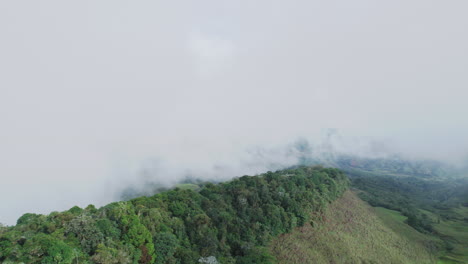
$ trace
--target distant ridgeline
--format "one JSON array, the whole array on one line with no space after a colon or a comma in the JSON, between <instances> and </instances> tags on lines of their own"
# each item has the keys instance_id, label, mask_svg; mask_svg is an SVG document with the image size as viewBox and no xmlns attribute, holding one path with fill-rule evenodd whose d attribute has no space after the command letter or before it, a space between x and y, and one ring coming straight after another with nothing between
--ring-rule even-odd
<instances>
[{"instance_id":1,"label":"distant ridgeline","mask_svg":"<svg viewBox=\"0 0 468 264\"><path fill-rule=\"evenodd\" d=\"M421 178L431 179L438 178L458 178L467 174L466 168L458 168L442 162L431 160L408 160L397 157L389 158L365 158L348 155L340 155L334 159L334 162L330 165L344 170L351 175L355 174L371 176L393 176L406 175L417 176Z\"/></svg>"},{"instance_id":2,"label":"distant ridgeline","mask_svg":"<svg viewBox=\"0 0 468 264\"><path fill-rule=\"evenodd\" d=\"M202 184L198 191L178 188L147 197L142 197L123 202L115 202L98 209L91 205L83 209L76 207L64 212L54 212L49 215L26 214L19 218L15 227L0 227L0 262L5 263L173 263L267 263L274 262L265 247L272 237L288 232L308 222L312 212L323 211L328 203L340 197L348 187L348 179L342 172L336 169L317 167L300 167L276 172L270 172L257 176L244 176L225 183L214 184L208 183Z\"/></svg>"}]
</instances>

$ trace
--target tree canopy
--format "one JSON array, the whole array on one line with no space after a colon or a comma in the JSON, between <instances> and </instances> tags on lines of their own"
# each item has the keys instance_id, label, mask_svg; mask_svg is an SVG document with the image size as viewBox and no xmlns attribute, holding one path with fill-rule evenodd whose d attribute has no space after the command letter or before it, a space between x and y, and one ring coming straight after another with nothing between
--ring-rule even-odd
<instances>
[{"instance_id":1,"label":"tree canopy","mask_svg":"<svg viewBox=\"0 0 468 264\"><path fill-rule=\"evenodd\" d=\"M198 191L177 188L148 197L144 196L132 200L112 203L98 209L91 205L83 209L76 206L65 212L55 212L48 215L26 214L19 218L16 226L4 228L0 235L0 261L7 263L23 262L28 263L136 263L146 264L159 263L269 263L275 261L264 247L273 236L291 231L294 227L301 226L309 220L312 212L323 210L327 204L341 195L348 186L348 179L342 172L336 169L317 167L299 167L291 169L267 173L256 176L243 176L220 184L204 183Z\"/></svg>"}]
</instances>

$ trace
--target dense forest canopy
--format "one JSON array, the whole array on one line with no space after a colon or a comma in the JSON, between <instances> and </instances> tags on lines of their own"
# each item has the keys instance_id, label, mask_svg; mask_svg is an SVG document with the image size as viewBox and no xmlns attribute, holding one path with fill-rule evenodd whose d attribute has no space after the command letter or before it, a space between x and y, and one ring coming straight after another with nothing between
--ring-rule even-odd
<instances>
[{"instance_id":1,"label":"dense forest canopy","mask_svg":"<svg viewBox=\"0 0 468 264\"><path fill-rule=\"evenodd\" d=\"M312 166L318 161L304 158L302 163L309 166L300 166L254 176L243 176L221 183L205 182L200 179L192 179L183 182L173 189L154 188L153 195L147 196L131 191L123 193L131 198L98 208L92 205L82 208L76 206L66 211L42 215L27 213L19 218L16 226L0 226L0 263L212 263L276 263L280 255L272 253L270 245L284 234L318 234L332 222L323 219L325 215L347 215L343 221L349 221L349 214L376 220L367 227L382 225L374 230L344 227L347 231L377 235L377 230L390 228L392 234L419 249L426 259L439 259L445 263L463 263L468 261L467 243L468 235L468 182L463 170L431 161L410 161L397 158L375 159L341 155L329 158L327 164L336 166L340 169ZM377 209L370 211L356 200L356 208L336 209L344 206L337 204L348 201L340 197L348 187L364 201ZM337 249L323 248L324 252L335 252L339 255L346 254L346 248ZM326 211L327 205L335 200L335 210ZM404 252L395 248L393 254L404 258ZM336 237L340 242L347 236L344 232ZM351 239L347 245L358 243L356 239ZM320 241L332 241L330 237Z\"/></svg>"},{"instance_id":2,"label":"dense forest canopy","mask_svg":"<svg viewBox=\"0 0 468 264\"><path fill-rule=\"evenodd\" d=\"M274 260L265 247L272 237L291 231L295 227L304 225L311 218L311 213L323 210L329 202L340 196L348 187L348 178L338 169L315 167L300 167L291 169L267 173L256 176L244 176L220 184L204 183L198 191L178 188L147 197L140 197L132 200L112 203L98 209L91 205L85 208L74 207L64 212L54 212L48 215L25 214L18 219L16 226L2 228L0 232L0 260L4 263L98 263L102 264L119 263L268 263Z\"/></svg>"}]
</instances>

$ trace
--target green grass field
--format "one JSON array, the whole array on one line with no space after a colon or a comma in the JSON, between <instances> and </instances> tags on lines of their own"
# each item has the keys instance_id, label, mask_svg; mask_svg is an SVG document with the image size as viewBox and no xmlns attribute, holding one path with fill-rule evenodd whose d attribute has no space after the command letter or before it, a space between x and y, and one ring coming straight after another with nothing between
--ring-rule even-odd
<instances>
[{"instance_id":1,"label":"green grass field","mask_svg":"<svg viewBox=\"0 0 468 264\"><path fill-rule=\"evenodd\" d=\"M443 218L427 210L420 210L430 217L434 223L434 230L449 243L454 248L449 252L447 252L443 255L438 263L468 263L468 223L464 218L468 219L468 207L458 207L448 210L449 214L453 217L449 220Z\"/></svg>"},{"instance_id":2,"label":"green grass field","mask_svg":"<svg viewBox=\"0 0 468 264\"><path fill-rule=\"evenodd\" d=\"M440 234L448 241L454 249L445 257L451 260L455 260L460 261L457 263L468 263L468 222L464 219L468 219L468 208L464 207L458 207L451 210L459 216L453 219L447 220L442 220L438 223L434 225L435 230Z\"/></svg>"},{"instance_id":3,"label":"green grass field","mask_svg":"<svg viewBox=\"0 0 468 264\"><path fill-rule=\"evenodd\" d=\"M431 235L421 233L416 230L404 222L408 218L400 214L400 212L379 207L374 208L376 214L385 225L390 228L396 233L412 242L422 245L431 250L435 251L437 246L442 246L443 241L436 237Z\"/></svg>"},{"instance_id":4,"label":"green grass field","mask_svg":"<svg viewBox=\"0 0 468 264\"><path fill-rule=\"evenodd\" d=\"M279 263L406 263L420 264L437 262L437 256L431 253L430 249L437 241L430 237L419 233L415 230L403 223L406 218L397 212L381 208L372 208L349 190L341 198L332 203L324 213L314 216L316 220L288 234L279 237L272 241L270 248L273 255L277 258Z\"/></svg>"}]
</instances>

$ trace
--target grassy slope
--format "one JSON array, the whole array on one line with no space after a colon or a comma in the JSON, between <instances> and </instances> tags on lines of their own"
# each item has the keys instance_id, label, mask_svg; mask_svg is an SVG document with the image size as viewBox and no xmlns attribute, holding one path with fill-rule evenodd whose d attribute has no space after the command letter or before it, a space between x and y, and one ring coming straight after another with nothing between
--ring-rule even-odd
<instances>
[{"instance_id":1,"label":"grassy slope","mask_svg":"<svg viewBox=\"0 0 468 264\"><path fill-rule=\"evenodd\" d=\"M408 217L403 216L400 212L380 207L374 207L375 211L381 220L396 233L401 236L411 241L420 245L424 245L424 247L430 249L435 255L439 248L443 245L443 241L438 238L438 237L421 233L409 226L404 222ZM436 254L443 254L446 252L440 252Z\"/></svg>"},{"instance_id":2,"label":"grassy slope","mask_svg":"<svg viewBox=\"0 0 468 264\"><path fill-rule=\"evenodd\" d=\"M447 258L459 260L462 263L468 263L468 227L467 223L462 221L456 220L448 220L446 221L442 220L439 224L435 224L435 230L441 234L449 237L450 242L451 241L454 248L448 255ZM464 214L468 217L468 213Z\"/></svg>"},{"instance_id":3,"label":"grassy slope","mask_svg":"<svg viewBox=\"0 0 468 264\"><path fill-rule=\"evenodd\" d=\"M443 237L453 246L453 250L443 257L439 263L468 263L468 226L467 222L464 218L468 219L468 207L458 207L449 209L458 217L449 220L445 219L439 217L433 213L425 210L420 210L430 217L434 222L434 229Z\"/></svg>"},{"instance_id":4,"label":"grassy slope","mask_svg":"<svg viewBox=\"0 0 468 264\"><path fill-rule=\"evenodd\" d=\"M436 263L436 257L430 254L426 246L432 243L431 238L421 234L406 225L402 224L403 218L390 210L374 209L360 199L351 191L347 191L341 198L332 203L324 213L317 217L313 227L309 224L295 230L291 233L276 238L270 245L271 252L277 258L279 263L403 263ZM408 230L393 231L399 226L403 226ZM387 219L385 223L380 217L379 214Z\"/></svg>"}]
</instances>

